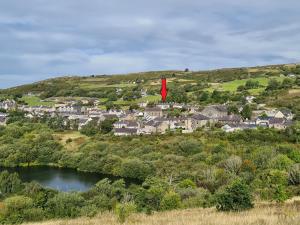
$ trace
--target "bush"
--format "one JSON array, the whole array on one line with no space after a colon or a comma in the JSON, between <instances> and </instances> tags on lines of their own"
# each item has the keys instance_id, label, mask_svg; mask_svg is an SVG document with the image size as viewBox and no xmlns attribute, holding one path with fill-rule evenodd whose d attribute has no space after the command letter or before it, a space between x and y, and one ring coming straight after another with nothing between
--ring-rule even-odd
<instances>
[{"instance_id":1,"label":"bush","mask_svg":"<svg viewBox=\"0 0 300 225\"><path fill-rule=\"evenodd\" d=\"M299 164L294 164L289 170L288 177L289 183L293 185L299 185L300 183L300 164L298 163Z\"/></svg>"},{"instance_id":2,"label":"bush","mask_svg":"<svg viewBox=\"0 0 300 225\"><path fill-rule=\"evenodd\" d=\"M134 202L126 202L124 203L119 203L116 205L115 212L120 223L124 223L129 216L135 212L136 212L136 206Z\"/></svg>"},{"instance_id":3,"label":"bush","mask_svg":"<svg viewBox=\"0 0 300 225\"><path fill-rule=\"evenodd\" d=\"M180 207L181 207L181 200L179 195L173 191L169 191L171 192L166 193L163 197L161 202L160 205L161 210L169 210L176 209Z\"/></svg>"},{"instance_id":4,"label":"bush","mask_svg":"<svg viewBox=\"0 0 300 225\"><path fill-rule=\"evenodd\" d=\"M4 200L4 204L5 208L4 213L4 218L5 223L13 223L11 224L17 223L21 223L27 220L32 219L32 213L29 212L33 206L33 201L31 198L23 196L13 196L15 197L10 197Z\"/></svg>"},{"instance_id":5,"label":"bush","mask_svg":"<svg viewBox=\"0 0 300 225\"><path fill-rule=\"evenodd\" d=\"M217 210L222 211L240 211L252 208L253 206L251 194L249 187L243 182L240 180L235 180L221 192L217 193L216 198L217 206Z\"/></svg>"},{"instance_id":6,"label":"bush","mask_svg":"<svg viewBox=\"0 0 300 225\"><path fill-rule=\"evenodd\" d=\"M74 193L59 193L53 198L48 201L47 206L48 206L49 214L59 218L70 217L70 218L75 217L80 215L80 212L81 208L84 204L84 198L79 195L80 194Z\"/></svg>"},{"instance_id":7,"label":"bush","mask_svg":"<svg viewBox=\"0 0 300 225\"><path fill-rule=\"evenodd\" d=\"M213 204L213 198L211 193L207 190L202 188L197 188L199 189L193 189L194 192L193 195L189 196L189 197L182 200L182 205L184 208L188 208L205 207L211 207Z\"/></svg>"}]
</instances>

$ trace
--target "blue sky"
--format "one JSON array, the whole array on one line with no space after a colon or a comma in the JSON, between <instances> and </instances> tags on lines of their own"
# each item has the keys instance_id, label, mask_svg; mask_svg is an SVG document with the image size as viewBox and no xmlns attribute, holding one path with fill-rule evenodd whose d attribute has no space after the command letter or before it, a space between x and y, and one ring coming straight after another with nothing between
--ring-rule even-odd
<instances>
[{"instance_id":1,"label":"blue sky","mask_svg":"<svg viewBox=\"0 0 300 225\"><path fill-rule=\"evenodd\" d=\"M261 0L257 1L235 0L212 0L208 1L184 0L72 0L0 0L0 88L3 88L44 79L55 76L70 75L111 74L154 70L183 69L187 67L194 70L298 62L300 61L300 0Z\"/></svg>"}]
</instances>

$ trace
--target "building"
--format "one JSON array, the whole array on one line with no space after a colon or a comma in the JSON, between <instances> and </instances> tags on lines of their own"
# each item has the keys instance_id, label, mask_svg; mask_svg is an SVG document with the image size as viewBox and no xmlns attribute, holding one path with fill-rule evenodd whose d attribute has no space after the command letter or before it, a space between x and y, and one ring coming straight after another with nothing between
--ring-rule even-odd
<instances>
[{"instance_id":1,"label":"building","mask_svg":"<svg viewBox=\"0 0 300 225\"><path fill-rule=\"evenodd\" d=\"M124 120L116 122L113 124L114 128L130 128L137 129L139 128L139 124L135 121L129 120Z\"/></svg>"},{"instance_id":2,"label":"building","mask_svg":"<svg viewBox=\"0 0 300 225\"><path fill-rule=\"evenodd\" d=\"M157 107L153 107L149 108L146 108L144 113L146 117L147 114L148 116L156 118L157 117L162 117L163 115L163 110L161 108Z\"/></svg>"},{"instance_id":3,"label":"building","mask_svg":"<svg viewBox=\"0 0 300 225\"><path fill-rule=\"evenodd\" d=\"M206 106L200 113L205 116L210 118L215 119L226 116L228 115L228 111L226 106L224 105L209 105L211 106Z\"/></svg>"},{"instance_id":4,"label":"building","mask_svg":"<svg viewBox=\"0 0 300 225\"><path fill-rule=\"evenodd\" d=\"M6 125L6 123L8 115L5 113L0 113L0 125L3 125L1 126Z\"/></svg>"},{"instance_id":5,"label":"building","mask_svg":"<svg viewBox=\"0 0 300 225\"><path fill-rule=\"evenodd\" d=\"M196 114L190 117L185 118L185 126L186 130L196 130L198 128L204 127L208 125L210 122L214 122L214 120L204 115L200 114Z\"/></svg>"},{"instance_id":6,"label":"building","mask_svg":"<svg viewBox=\"0 0 300 225\"><path fill-rule=\"evenodd\" d=\"M115 128L114 131L114 135L119 136L125 136L136 135L138 134L138 130L134 128Z\"/></svg>"},{"instance_id":7,"label":"building","mask_svg":"<svg viewBox=\"0 0 300 225\"><path fill-rule=\"evenodd\" d=\"M217 119L219 123L224 124L239 124L243 121L242 120L241 116L237 115L228 115L221 117Z\"/></svg>"}]
</instances>

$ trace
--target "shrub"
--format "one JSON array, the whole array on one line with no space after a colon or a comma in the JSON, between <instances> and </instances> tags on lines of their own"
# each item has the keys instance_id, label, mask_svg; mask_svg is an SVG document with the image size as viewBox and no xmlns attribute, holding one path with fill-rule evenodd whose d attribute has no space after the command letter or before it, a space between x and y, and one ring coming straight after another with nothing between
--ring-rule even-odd
<instances>
[{"instance_id":1,"label":"shrub","mask_svg":"<svg viewBox=\"0 0 300 225\"><path fill-rule=\"evenodd\" d=\"M193 189L194 193L194 194L183 200L182 201L182 205L184 208L188 208L205 207L209 207L213 205L213 198L211 193L207 190L202 188L197 188L199 189Z\"/></svg>"},{"instance_id":2,"label":"shrub","mask_svg":"<svg viewBox=\"0 0 300 225\"><path fill-rule=\"evenodd\" d=\"M186 179L184 180L179 183L179 187L182 188L190 188L188 187L192 188L196 188L196 184L191 180L190 179Z\"/></svg>"},{"instance_id":3,"label":"shrub","mask_svg":"<svg viewBox=\"0 0 300 225\"><path fill-rule=\"evenodd\" d=\"M14 196L8 198L4 200L5 211L4 214L5 222L8 223L21 223L27 220L33 218L29 215L32 215L27 211L30 210L33 206L33 201L31 198L23 196Z\"/></svg>"},{"instance_id":4,"label":"shrub","mask_svg":"<svg viewBox=\"0 0 300 225\"><path fill-rule=\"evenodd\" d=\"M293 185L299 185L300 183L300 164L298 163L299 164L294 164L289 170L288 177L289 183Z\"/></svg>"},{"instance_id":5,"label":"shrub","mask_svg":"<svg viewBox=\"0 0 300 225\"><path fill-rule=\"evenodd\" d=\"M60 193L48 201L47 206L48 206L49 214L59 218L70 217L70 218L75 217L80 215L80 210L84 203L84 198L79 195L80 194L74 193Z\"/></svg>"},{"instance_id":6,"label":"shrub","mask_svg":"<svg viewBox=\"0 0 300 225\"><path fill-rule=\"evenodd\" d=\"M136 206L134 202L125 202L123 203L118 203L115 208L115 214L116 214L118 219L120 223L124 223L129 216L135 212L136 212Z\"/></svg>"},{"instance_id":7,"label":"shrub","mask_svg":"<svg viewBox=\"0 0 300 225\"><path fill-rule=\"evenodd\" d=\"M283 170L287 170L294 162L289 158L288 157L288 156L281 154L278 155L270 161L270 167L274 169Z\"/></svg>"},{"instance_id":8,"label":"shrub","mask_svg":"<svg viewBox=\"0 0 300 225\"><path fill-rule=\"evenodd\" d=\"M179 195L173 191L169 191L171 192L168 192L164 195L160 204L160 208L163 210L170 210L179 208L181 205L181 200Z\"/></svg>"},{"instance_id":9,"label":"shrub","mask_svg":"<svg viewBox=\"0 0 300 225\"><path fill-rule=\"evenodd\" d=\"M225 159L224 166L225 168L228 172L236 174L240 171L242 164L242 159L238 156L231 156L231 157L226 160Z\"/></svg>"},{"instance_id":10,"label":"shrub","mask_svg":"<svg viewBox=\"0 0 300 225\"><path fill-rule=\"evenodd\" d=\"M217 210L222 211L239 211L249 209L253 207L252 199L250 190L248 186L243 182L240 180L235 180L221 192L217 193L216 198L217 206Z\"/></svg>"}]
</instances>

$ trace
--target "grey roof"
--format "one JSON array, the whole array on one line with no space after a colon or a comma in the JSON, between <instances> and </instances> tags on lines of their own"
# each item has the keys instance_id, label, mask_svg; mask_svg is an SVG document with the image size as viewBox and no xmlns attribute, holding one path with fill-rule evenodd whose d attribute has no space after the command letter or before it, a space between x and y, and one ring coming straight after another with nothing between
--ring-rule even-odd
<instances>
[{"instance_id":1,"label":"grey roof","mask_svg":"<svg viewBox=\"0 0 300 225\"><path fill-rule=\"evenodd\" d=\"M239 122L243 119L238 115L227 115L229 116L224 116L217 119L220 121L226 121L235 122Z\"/></svg>"},{"instance_id":2,"label":"grey roof","mask_svg":"<svg viewBox=\"0 0 300 225\"><path fill-rule=\"evenodd\" d=\"M192 116L193 119L198 120L209 120L209 117L205 116L201 114L196 114Z\"/></svg>"},{"instance_id":3,"label":"grey roof","mask_svg":"<svg viewBox=\"0 0 300 225\"><path fill-rule=\"evenodd\" d=\"M114 131L116 133L121 133L136 134L137 133L137 129L133 128L115 128Z\"/></svg>"},{"instance_id":4,"label":"grey roof","mask_svg":"<svg viewBox=\"0 0 300 225\"><path fill-rule=\"evenodd\" d=\"M145 112L158 112L162 111L162 109L158 107L153 107L149 108L147 108L146 107Z\"/></svg>"},{"instance_id":5,"label":"grey roof","mask_svg":"<svg viewBox=\"0 0 300 225\"><path fill-rule=\"evenodd\" d=\"M277 118L273 117L269 119L269 123L272 124L284 124L285 123L285 119L281 118Z\"/></svg>"}]
</instances>

